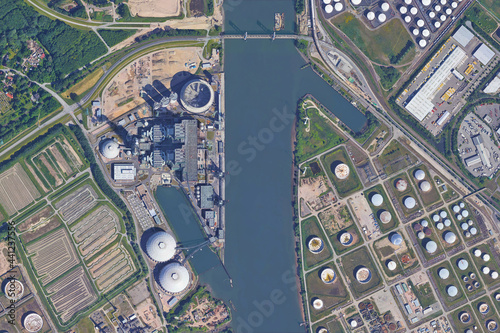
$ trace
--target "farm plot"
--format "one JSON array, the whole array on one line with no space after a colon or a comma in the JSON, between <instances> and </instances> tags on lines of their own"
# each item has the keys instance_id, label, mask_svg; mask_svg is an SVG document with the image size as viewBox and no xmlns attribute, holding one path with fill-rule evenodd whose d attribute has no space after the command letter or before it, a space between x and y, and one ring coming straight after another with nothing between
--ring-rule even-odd
<instances>
[{"instance_id":1,"label":"farm plot","mask_svg":"<svg viewBox=\"0 0 500 333\"><path fill-rule=\"evenodd\" d=\"M62 228L53 232L49 235L40 239L32 244L27 246L27 250L36 272L41 278L40 280L42 285L45 285L52 281L69 269L79 263L79 260L75 250L69 237L65 230Z\"/></svg>"},{"instance_id":2,"label":"farm plot","mask_svg":"<svg viewBox=\"0 0 500 333\"><path fill-rule=\"evenodd\" d=\"M110 243L115 238L113 237L119 230L120 226L118 217L114 211L106 205L102 205L75 224L70 227L74 238L79 247L82 256L86 256L92 253Z\"/></svg>"},{"instance_id":3,"label":"farm plot","mask_svg":"<svg viewBox=\"0 0 500 333\"><path fill-rule=\"evenodd\" d=\"M0 204L9 216L13 214L32 203L36 199L41 196L27 174L18 162L15 165L0 175Z\"/></svg>"},{"instance_id":4,"label":"farm plot","mask_svg":"<svg viewBox=\"0 0 500 333\"><path fill-rule=\"evenodd\" d=\"M64 183L64 179L61 175L50 155L47 150L45 150L39 154L35 157L32 160L35 165L46 180L52 187L58 187Z\"/></svg>"},{"instance_id":5,"label":"farm plot","mask_svg":"<svg viewBox=\"0 0 500 333\"><path fill-rule=\"evenodd\" d=\"M79 188L73 192L66 196L55 204L55 208L59 210L59 212L63 219L69 224L74 222L89 210L97 204L97 200L98 196L92 186L87 184Z\"/></svg>"},{"instance_id":6,"label":"farm plot","mask_svg":"<svg viewBox=\"0 0 500 333\"><path fill-rule=\"evenodd\" d=\"M34 228L34 227L44 220L48 219L53 213L54 211L51 206L47 206L35 214L31 216L17 226L17 230L21 233Z\"/></svg>"},{"instance_id":7,"label":"farm plot","mask_svg":"<svg viewBox=\"0 0 500 333\"><path fill-rule=\"evenodd\" d=\"M80 157L78 153L76 152L74 148L68 141L66 137L61 137L63 138L59 141L61 142L56 142L55 146L60 152L62 156L66 161L67 163L77 169L80 169L84 164L82 160L83 157Z\"/></svg>"},{"instance_id":8,"label":"farm plot","mask_svg":"<svg viewBox=\"0 0 500 333\"><path fill-rule=\"evenodd\" d=\"M115 285L126 278L134 269L132 261L129 254L121 244L117 243L117 244L108 249L99 255L88 264L90 275L91 273L92 278L96 279L96 284L99 290L107 289Z\"/></svg>"},{"instance_id":9,"label":"farm plot","mask_svg":"<svg viewBox=\"0 0 500 333\"><path fill-rule=\"evenodd\" d=\"M62 156L61 152L63 151L61 147L60 150L56 145L56 144L60 146L60 145L61 144L58 143L51 145L48 149L52 155L55 159L55 161L60 170L65 176L67 178L75 172L77 170Z\"/></svg>"},{"instance_id":10,"label":"farm plot","mask_svg":"<svg viewBox=\"0 0 500 333\"><path fill-rule=\"evenodd\" d=\"M44 235L55 229L61 225L61 220L56 214L48 218L44 218L40 219L38 223L31 225L29 229L21 234L21 238L23 243L27 244L34 240L39 238Z\"/></svg>"},{"instance_id":11,"label":"farm plot","mask_svg":"<svg viewBox=\"0 0 500 333\"><path fill-rule=\"evenodd\" d=\"M56 311L60 316L61 320L65 322L69 321L74 314L90 305L98 299L93 289L90 281L86 275L83 267L79 266L71 272L46 288L49 295L50 293L49 299L54 306Z\"/></svg>"}]
</instances>

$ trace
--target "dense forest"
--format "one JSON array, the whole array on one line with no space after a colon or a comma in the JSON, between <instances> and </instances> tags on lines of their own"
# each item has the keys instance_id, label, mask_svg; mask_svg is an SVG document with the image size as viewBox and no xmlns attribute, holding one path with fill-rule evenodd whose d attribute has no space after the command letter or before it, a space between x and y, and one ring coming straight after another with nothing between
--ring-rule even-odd
<instances>
[{"instance_id":1,"label":"dense forest","mask_svg":"<svg viewBox=\"0 0 500 333\"><path fill-rule=\"evenodd\" d=\"M32 68L27 74L32 79L39 82L51 82L87 64L94 59L106 53L106 47L93 31L82 31L74 28L58 20L53 21L37 12L22 0L0 0L1 9L0 16L0 56L2 60L2 65L20 70L22 59L31 52L27 48L26 42L31 39L39 41L48 54L37 68Z\"/></svg>"},{"instance_id":2,"label":"dense forest","mask_svg":"<svg viewBox=\"0 0 500 333\"><path fill-rule=\"evenodd\" d=\"M88 17L83 4L80 0L73 0L76 4L76 6L70 6L64 5L65 1L63 0L50 0L47 4L49 8L66 15L87 19ZM66 6L66 8L61 8L64 6Z\"/></svg>"},{"instance_id":3,"label":"dense forest","mask_svg":"<svg viewBox=\"0 0 500 333\"><path fill-rule=\"evenodd\" d=\"M4 92L9 94L13 97L10 102L10 110L6 111L0 118L0 143L8 141L17 135L22 131L36 124L36 122L56 110L61 105L51 95L34 83L29 81L26 77L18 75L12 77L12 84L8 79L9 85L3 88ZM4 79L2 75L1 79Z\"/></svg>"}]
</instances>

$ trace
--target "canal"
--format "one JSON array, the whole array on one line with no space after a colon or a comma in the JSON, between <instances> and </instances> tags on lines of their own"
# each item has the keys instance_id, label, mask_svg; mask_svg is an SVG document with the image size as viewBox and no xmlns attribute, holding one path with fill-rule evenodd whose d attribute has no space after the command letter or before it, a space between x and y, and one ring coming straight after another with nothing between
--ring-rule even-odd
<instances>
[{"instance_id":1,"label":"canal","mask_svg":"<svg viewBox=\"0 0 500 333\"><path fill-rule=\"evenodd\" d=\"M206 249L197 253L190 261L200 276L200 282L210 285L216 297L234 305L232 326L236 332L303 332L304 328L298 326L302 320L299 296L296 289L295 246L292 224L292 156L291 135L297 100L307 93L311 93L354 131L361 129L365 123L365 117L309 68L300 69L305 63L296 50L292 41L282 40L226 40L224 51L225 59L226 97L225 121L226 139L226 246L225 263L235 287L230 288L229 281L216 256ZM229 33L245 31L259 33L272 29L274 12L285 12L285 32L294 32L294 1L285 0L253 1L227 0L225 5L226 13L226 28ZM184 243L194 243L202 239L202 233L183 194L174 188L158 188L157 198L180 241Z\"/></svg>"}]
</instances>

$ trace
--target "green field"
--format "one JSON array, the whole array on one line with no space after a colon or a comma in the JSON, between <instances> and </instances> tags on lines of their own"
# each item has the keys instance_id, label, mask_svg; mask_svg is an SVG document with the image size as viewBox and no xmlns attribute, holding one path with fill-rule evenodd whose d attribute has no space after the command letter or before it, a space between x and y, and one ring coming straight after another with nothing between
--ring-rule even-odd
<instances>
[{"instance_id":1,"label":"green field","mask_svg":"<svg viewBox=\"0 0 500 333\"><path fill-rule=\"evenodd\" d=\"M302 162L314 156L338 145L345 141L344 135L339 134L336 128L324 114L315 107L306 107L307 100L299 106L299 115L297 121L297 138L296 151L295 155L298 163ZM309 121L305 122L308 117Z\"/></svg>"},{"instance_id":2,"label":"green field","mask_svg":"<svg viewBox=\"0 0 500 333\"><path fill-rule=\"evenodd\" d=\"M461 301L466 299L465 295L462 289L462 285L459 280L455 277L454 271L448 261L443 261L443 262L431 268L430 270L433 278L436 283L438 290L442 297L442 299L447 307L452 307ZM450 272L449 276L446 280L442 280L437 273L440 268L445 268ZM454 297L449 296L446 291L448 286L453 285L458 288L458 294Z\"/></svg>"},{"instance_id":3,"label":"green field","mask_svg":"<svg viewBox=\"0 0 500 333\"><path fill-rule=\"evenodd\" d=\"M402 144L395 140L392 140L386 147L382 152L378 158L378 160L384 171L387 175L391 175L417 162L416 157L409 152Z\"/></svg>"},{"instance_id":4,"label":"green field","mask_svg":"<svg viewBox=\"0 0 500 333\"><path fill-rule=\"evenodd\" d=\"M399 222L388 197L383 187L379 184L365 191L364 190L364 195L369 204L382 233L384 234L398 226ZM372 204L371 199L374 194L381 194L383 198L383 203L377 207ZM388 223L383 223L380 219L380 215L384 210L389 211L392 217L391 221Z\"/></svg>"},{"instance_id":5,"label":"green field","mask_svg":"<svg viewBox=\"0 0 500 333\"><path fill-rule=\"evenodd\" d=\"M467 252L463 252L450 259L450 261L460 281L461 286L468 298L477 294L484 290L484 283L480 277L480 274L474 266L472 260L470 256ZM466 259L469 265L466 270L463 271L458 268L457 263L460 258ZM469 292L466 288L467 284L472 284L472 280L473 281L477 280L480 284L478 288L473 288L473 290ZM469 276L473 272L476 276L475 280L470 278L468 282L464 282L462 279L465 275Z\"/></svg>"},{"instance_id":6,"label":"green field","mask_svg":"<svg viewBox=\"0 0 500 333\"><path fill-rule=\"evenodd\" d=\"M316 321L331 313L331 309L340 305L346 302L350 299L348 292L339 274L337 267L331 263L323 266L307 274L306 277L309 307L312 321ZM332 284L325 284L321 279L321 273L325 268L329 268L333 269L336 275L336 278ZM320 310L315 310L312 306L312 300L319 297L324 303L324 307Z\"/></svg>"},{"instance_id":7,"label":"green field","mask_svg":"<svg viewBox=\"0 0 500 333\"><path fill-rule=\"evenodd\" d=\"M484 6L491 12L495 15L498 20L500 20L500 2L497 0L480 0L478 2L480 3Z\"/></svg>"},{"instance_id":8,"label":"green field","mask_svg":"<svg viewBox=\"0 0 500 333\"><path fill-rule=\"evenodd\" d=\"M355 297L358 298L367 293L371 292L381 285L382 281L366 247L362 247L341 257L342 267L344 274L348 277L351 282L350 286ZM362 284L357 281L355 274L360 266L364 266L370 270L372 275L371 279L368 283Z\"/></svg>"},{"instance_id":9,"label":"green field","mask_svg":"<svg viewBox=\"0 0 500 333\"><path fill-rule=\"evenodd\" d=\"M407 31L404 27L400 20L391 20L379 28L374 31L367 29L365 25L351 14L346 12L331 20L331 23L337 27L349 37L358 48L374 62L386 65L390 65L390 59L400 53L404 48L408 42L411 42L411 38ZM400 62L405 63L410 62L415 56L415 48L412 48L403 58Z\"/></svg>"},{"instance_id":10,"label":"green field","mask_svg":"<svg viewBox=\"0 0 500 333\"><path fill-rule=\"evenodd\" d=\"M470 250L471 256L477 268L480 270L484 267L488 267L492 271L497 271L500 275L500 269L499 265L495 260L492 254L491 250L487 244L481 244L476 246ZM499 279L492 279L490 275L483 274L481 271L481 277L487 287L491 287L495 285L500 283ZM486 253L490 255L491 259L487 262L482 259L482 257L476 257L473 253L475 249L479 249L482 253Z\"/></svg>"},{"instance_id":11,"label":"green field","mask_svg":"<svg viewBox=\"0 0 500 333\"><path fill-rule=\"evenodd\" d=\"M346 197L352 194L357 191L361 190L362 185L358 177L354 167L344 147L341 147L321 157L321 161L326 170L329 177L336 189L339 196L342 197ZM341 163L346 163L349 167L350 173L347 178L342 180L337 178L334 174L335 167Z\"/></svg>"},{"instance_id":12,"label":"green field","mask_svg":"<svg viewBox=\"0 0 500 333\"><path fill-rule=\"evenodd\" d=\"M313 325L313 332L318 332L319 328L323 327L328 329L329 332L341 333L345 333L345 331L340 321L340 319L333 317L331 317Z\"/></svg>"},{"instance_id":13,"label":"green field","mask_svg":"<svg viewBox=\"0 0 500 333\"><path fill-rule=\"evenodd\" d=\"M437 301L436 300L432 291L432 287L430 283L431 282L427 282L422 284L418 284L417 286L413 285L413 283L410 279L406 281L408 284L414 292L418 299L420 304L424 309L433 304Z\"/></svg>"},{"instance_id":14,"label":"green field","mask_svg":"<svg viewBox=\"0 0 500 333\"><path fill-rule=\"evenodd\" d=\"M478 25L482 30L488 34L492 34L498 27L498 22L488 14L479 4L475 4L467 11L467 17L471 19L474 23ZM496 11L500 11L500 7L498 1L499 0L481 0L480 2L484 4L486 8L490 9L493 13L497 15L497 21L500 17ZM485 4L491 1L491 4L487 5Z\"/></svg>"},{"instance_id":15,"label":"green field","mask_svg":"<svg viewBox=\"0 0 500 333\"><path fill-rule=\"evenodd\" d=\"M332 256L332 252L327 242L326 237L320 227L317 218L313 216L301 222L302 236L302 246L304 258L304 267L306 270L311 268L331 258ZM323 242L324 248L321 252L316 254L311 252L308 248L309 240L314 236L319 237Z\"/></svg>"}]
</instances>

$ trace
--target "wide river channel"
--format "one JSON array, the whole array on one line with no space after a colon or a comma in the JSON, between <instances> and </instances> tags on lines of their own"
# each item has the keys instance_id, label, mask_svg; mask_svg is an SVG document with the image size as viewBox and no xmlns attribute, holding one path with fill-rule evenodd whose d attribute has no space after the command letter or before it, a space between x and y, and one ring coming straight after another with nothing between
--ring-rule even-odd
<instances>
[{"instance_id":1,"label":"wide river channel","mask_svg":"<svg viewBox=\"0 0 500 333\"><path fill-rule=\"evenodd\" d=\"M311 93L353 130L358 130L365 124L365 117L309 68L300 69L305 63L294 47L293 40L226 40L225 45L225 120L226 140L225 144L227 177L226 182L226 240L225 265L233 281L233 288L217 257L206 248L194 255L190 262L200 276L200 283L210 285L215 296L234 306L232 326L236 332L303 332L305 328L299 327L302 317L296 283L295 245L292 224L292 160L291 133L298 99L307 93ZM225 28L228 33L261 33L272 31L275 12L285 12L285 32L294 32L294 0L257 0L253 1L225 0ZM157 198L178 238L184 244L194 244L203 240L203 235L184 195L175 188L158 188Z\"/></svg>"}]
</instances>

